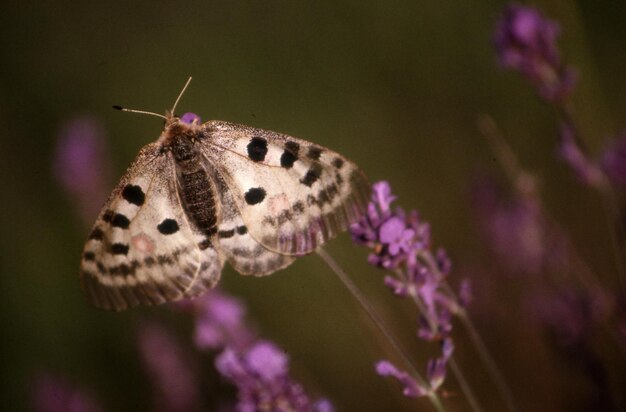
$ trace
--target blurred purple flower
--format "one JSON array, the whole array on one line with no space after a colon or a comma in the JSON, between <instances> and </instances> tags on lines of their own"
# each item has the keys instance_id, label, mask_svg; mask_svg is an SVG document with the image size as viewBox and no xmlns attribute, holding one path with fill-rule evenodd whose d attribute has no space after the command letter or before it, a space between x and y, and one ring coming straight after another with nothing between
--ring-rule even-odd
<instances>
[{"instance_id":1,"label":"blurred purple flower","mask_svg":"<svg viewBox=\"0 0 626 412\"><path fill-rule=\"evenodd\" d=\"M524 76L536 87L539 94L545 99L552 102L558 102L564 100L572 92L576 82L576 75L574 70L562 65L556 43L560 33L559 25L555 22L548 19L536 8L518 4L510 4L505 9L501 17L497 23L493 38L495 47L502 66L518 71Z\"/></svg>"},{"instance_id":2,"label":"blurred purple flower","mask_svg":"<svg viewBox=\"0 0 626 412\"><path fill-rule=\"evenodd\" d=\"M614 186L622 189L626 188L626 134L624 134L608 144L603 151L600 158L600 166L602 170Z\"/></svg>"},{"instance_id":3,"label":"blurred purple flower","mask_svg":"<svg viewBox=\"0 0 626 412\"><path fill-rule=\"evenodd\" d=\"M288 362L286 355L270 342L258 341L246 350L237 352L227 347L216 359L216 367L219 372L238 388L238 411L256 411L260 410L277 411L311 411L312 406L301 385L294 383L289 379L287 366Z\"/></svg>"},{"instance_id":4,"label":"blurred purple flower","mask_svg":"<svg viewBox=\"0 0 626 412\"><path fill-rule=\"evenodd\" d=\"M580 146L575 137L576 132L573 126L567 123L561 124L559 154L567 163L583 183L596 188L604 186L605 178L603 171L596 162L590 159ZM626 173L626 163L620 165L619 159L619 153L617 153L617 158L610 159L613 155L609 152L609 165L608 169L613 169L619 172L619 167L622 166L622 171ZM626 183L626 174L623 175L624 183Z\"/></svg>"},{"instance_id":5,"label":"blurred purple flower","mask_svg":"<svg viewBox=\"0 0 626 412\"><path fill-rule=\"evenodd\" d=\"M35 380L33 388L33 409L38 412L100 412L102 409L95 400L72 385L60 377L45 373L40 376Z\"/></svg>"},{"instance_id":6,"label":"blurred purple flower","mask_svg":"<svg viewBox=\"0 0 626 412\"><path fill-rule=\"evenodd\" d=\"M567 253L567 243L562 234L552 226L544 214L539 200L533 192L534 189L520 190L511 194L507 194L492 180L488 178L482 178L473 185L472 194L472 202L479 226L487 240L489 246L498 259L499 263L511 273L539 274L549 267L561 269Z\"/></svg>"},{"instance_id":7,"label":"blurred purple flower","mask_svg":"<svg viewBox=\"0 0 626 412\"><path fill-rule=\"evenodd\" d=\"M605 324L613 311L614 303L611 297L602 290L598 288L575 289L570 287L563 287L552 293L535 293L530 304L535 317L539 319L557 340L560 346L571 347L579 347L580 343L590 339L596 327Z\"/></svg>"},{"instance_id":8,"label":"blurred purple flower","mask_svg":"<svg viewBox=\"0 0 626 412\"><path fill-rule=\"evenodd\" d=\"M193 301L196 311L195 343L201 349L218 349L226 346L230 346L238 348L247 346L254 340L254 334L246 324L245 319L246 311L244 305L238 300L232 297L227 296L218 290L212 290L201 297Z\"/></svg>"},{"instance_id":9,"label":"blurred purple flower","mask_svg":"<svg viewBox=\"0 0 626 412\"><path fill-rule=\"evenodd\" d=\"M90 116L77 116L65 122L59 129L53 163L54 175L60 185L70 197L82 219L86 224L91 224L106 199L110 183L109 155L104 131L99 122Z\"/></svg>"},{"instance_id":10,"label":"blurred purple flower","mask_svg":"<svg viewBox=\"0 0 626 412\"><path fill-rule=\"evenodd\" d=\"M215 365L218 372L238 388L238 402L235 409L242 412L263 410L272 411L307 411L332 412L332 405L325 399L312 402L301 385L295 382L289 377L288 358L277 346L268 341L258 339L245 320L245 309L242 303L218 290L214 289L208 293L186 304L194 309L197 315L195 337L196 345L202 349L214 349L220 351L215 360Z\"/></svg>"},{"instance_id":11,"label":"blurred purple flower","mask_svg":"<svg viewBox=\"0 0 626 412\"><path fill-rule=\"evenodd\" d=\"M199 409L199 383L193 362L172 335L159 325L155 323L144 323L138 330L138 344L141 359L152 383L156 396L155 402L156 410L166 412L194 411Z\"/></svg>"}]
</instances>

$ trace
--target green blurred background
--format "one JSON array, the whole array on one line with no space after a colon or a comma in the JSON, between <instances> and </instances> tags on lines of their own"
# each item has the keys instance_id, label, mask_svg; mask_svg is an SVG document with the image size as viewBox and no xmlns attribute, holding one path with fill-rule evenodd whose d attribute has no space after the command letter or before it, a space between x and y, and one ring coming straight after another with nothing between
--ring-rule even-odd
<instances>
[{"instance_id":1,"label":"green blurred background","mask_svg":"<svg viewBox=\"0 0 626 412\"><path fill-rule=\"evenodd\" d=\"M76 115L90 115L100 120L107 132L115 181L142 146L157 138L162 122L154 118L111 111L112 104L160 112L170 107L189 74L195 77L177 110L197 112L203 120L220 119L288 133L334 149L357 162L372 180L389 179L403 206L417 209L431 222L436 244L446 247L454 263L453 284L464 275L474 280L476 300L470 311L524 410L559 408L554 398L571 391L575 400L582 383L554 381L563 371L536 334L527 333L519 322L517 289L524 279L510 279L489 271L490 263L470 212L468 188L477 172L502 173L476 128L477 115L487 113L494 117L524 165L541 176L546 205L568 230L585 257L599 272L611 270L609 247L598 199L575 182L567 168L555 159L556 129L554 114L517 75L498 69L490 40L495 20L505 3L498 1L268 1L2 2L0 17L0 159L2 206L0 217L0 316L2 323L2 410L29 410L32 377L44 369L60 374L95 395L108 410L152 410L150 387L136 355L135 327L143 318L157 319L177 330L181 341L190 345L189 317L163 308L143 308L119 314L101 312L89 306L79 288L77 264L88 229L52 174L53 153L61 124ZM428 402L403 399L395 382L375 376L372 364L389 353L347 291L317 256L307 256L282 272L263 279L243 278L227 267L223 275L223 289L242 298L262 335L275 341L289 353L293 375L313 394L329 397L339 410L431 410ZM587 143L595 152L626 123L625 3L554 0L535 3L564 27L560 43L566 60L578 67L581 81L573 102ZM382 284L382 273L366 265L366 251L353 246L345 234L327 247L378 307L423 371L432 348L415 340L415 313L410 304L394 299ZM487 410L499 410L502 404L461 328L455 332L458 360ZM456 382L447 380L449 410L468 409ZM211 356L203 356L204 369L210 369Z\"/></svg>"}]
</instances>

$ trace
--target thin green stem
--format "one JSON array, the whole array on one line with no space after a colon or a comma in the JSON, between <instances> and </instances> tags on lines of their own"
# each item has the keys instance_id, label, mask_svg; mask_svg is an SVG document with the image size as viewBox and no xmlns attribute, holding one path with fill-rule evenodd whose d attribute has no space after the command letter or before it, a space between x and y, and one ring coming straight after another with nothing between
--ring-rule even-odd
<instances>
[{"instance_id":1,"label":"thin green stem","mask_svg":"<svg viewBox=\"0 0 626 412\"><path fill-rule=\"evenodd\" d=\"M478 402L471 387L465 377L460 367L456 362L452 356L450 360L451 369L470 405L474 411L478 412L482 411L482 408ZM436 323L432 316L423 303L415 294L412 294L413 301L419 310L427 320L429 327L432 332L435 332L436 328Z\"/></svg>"},{"instance_id":2,"label":"thin green stem","mask_svg":"<svg viewBox=\"0 0 626 412\"><path fill-rule=\"evenodd\" d=\"M316 251L324 261L337 275L341 281L351 293L379 330L384 336L405 365L406 369L410 372L420 385L424 387L430 387L427 382L415 368L408 357L392 334L388 331L379 315L370 303L369 303L355 283L349 278L345 272L327 252L320 248ZM429 399L437 411L444 412L445 410L436 392L431 390L428 394Z\"/></svg>"},{"instance_id":3,"label":"thin green stem","mask_svg":"<svg viewBox=\"0 0 626 412\"><path fill-rule=\"evenodd\" d=\"M619 243L619 237L624 235L622 224L617 224L619 213L617 209L614 195L611 189L604 189L601 194L604 211L605 221L611 242L612 251L615 258L616 265L618 276L618 281L623 292L626 291L626 269L624 265L624 255Z\"/></svg>"},{"instance_id":4,"label":"thin green stem","mask_svg":"<svg viewBox=\"0 0 626 412\"><path fill-rule=\"evenodd\" d=\"M452 356L449 360L449 364L457 380L471 407L475 411L480 412L483 410L477 399L474 394L461 369L454 358Z\"/></svg>"},{"instance_id":5,"label":"thin green stem","mask_svg":"<svg viewBox=\"0 0 626 412\"><path fill-rule=\"evenodd\" d=\"M457 314L458 314L468 333L482 361L495 384L509 411L517 411L517 409L512 392L508 386L494 359L491 356L484 342L466 312L461 308Z\"/></svg>"}]
</instances>

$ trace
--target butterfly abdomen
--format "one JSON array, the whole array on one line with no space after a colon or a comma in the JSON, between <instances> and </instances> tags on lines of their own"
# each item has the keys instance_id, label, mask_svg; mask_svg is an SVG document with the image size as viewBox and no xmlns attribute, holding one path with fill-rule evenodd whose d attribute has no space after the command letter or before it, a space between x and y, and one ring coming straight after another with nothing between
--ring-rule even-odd
<instances>
[{"instance_id":1,"label":"butterfly abdomen","mask_svg":"<svg viewBox=\"0 0 626 412\"><path fill-rule=\"evenodd\" d=\"M172 144L172 151L176 164L177 178L180 198L187 213L197 228L208 237L212 236L217 232L218 210L215 197L215 188L213 182L200 162L200 155L193 146L193 143L185 138L175 140Z\"/></svg>"}]
</instances>

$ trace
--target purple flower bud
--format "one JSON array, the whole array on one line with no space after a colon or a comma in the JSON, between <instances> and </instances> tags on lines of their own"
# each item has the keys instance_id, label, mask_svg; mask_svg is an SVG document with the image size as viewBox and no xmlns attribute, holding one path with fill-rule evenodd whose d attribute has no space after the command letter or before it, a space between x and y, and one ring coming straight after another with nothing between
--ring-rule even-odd
<instances>
[{"instance_id":1,"label":"purple flower bud","mask_svg":"<svg viewBox=\"0 0 626 412\"><path fill-rule=\"evenodd\" d=\"M444 382L447 370L447 364L452 355L454 348L454 344L450 338L445 338L442 343L442 356L439 358L430 360L428 363L427 372L427 376L432 390L437 390L442 384Z\"/></svg>"},{"instance_id":2,"label":"purple flower bud","mask_svg":"<svg viewBox=\"0 0 626 412\"><path fill-rule=\"evenodd\" d=\"M287 359L286 355L270 342L263 341L255 344L248 352L246 356L246 361L251 371L257 374L261 379L270 380L283 376L287 373Z\"/></svg>"},{"instance_id":3,"label":"purple flower bud","mask_svg":"<svg viewBox=\"0 0 626 412\"><path fill-rule=\"evenodd\" d=\"M197 124L195 125L201 124L201 118L196 114L191 112L187 112L180 117L180 121L183 123L192 124Z\"/></svg>"},{"instance_id":4,"label":"purple flower bud","mask_svg":"<svg viewBox=\"0 0 626 412\"><path fill-rule=\"evenodd\" d=\"M388 244L389 252L393 257L402 251L406 252L410 252L411 241L416 233L411 229L407 229L404 221L397 217L392 217L380 226L379 235L379 239L382 244Z\"/></svg>"},{"instance_id":5,"label":"purple flower bud","mask_svg":"<svg viewBox=\"0 0 626 412\"><path fill-rule=\"evenodd\" d=\"M376 365L376 371L379 375L384 377L389 376L393 377L399 381L403 386L403 395L413 398L421 397L427 394L428 390L417 383L408 373L398 370L391 362L384 360L378 362Z\"/></svg>"},{"instance_id":6,"label":"purple flower bud","mask_svg":"<svg viewBox=\"0 0 626 412\"><path fill-rule=\"evenodd\" d=\"M390 186L388 182L384 181L380 181L373 185L373 192L374 202L378 204L382 212L386 213L390 211L390 204L397 198L392 195Z\"/></svg>"}]
</instances>

